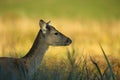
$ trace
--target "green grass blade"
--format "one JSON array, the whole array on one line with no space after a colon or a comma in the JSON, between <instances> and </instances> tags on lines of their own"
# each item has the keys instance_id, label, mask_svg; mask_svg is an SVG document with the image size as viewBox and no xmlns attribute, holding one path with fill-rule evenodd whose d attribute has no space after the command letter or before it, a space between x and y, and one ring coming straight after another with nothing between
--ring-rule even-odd
<instances>
[{"instance_id":1,"label":"green grass blade","mask_svg":"<svg viewBox=\"0 0 120 80\"><path fill-rule=\"evenodd\" d=\"M90 58L92 62L95 66L96 67L101 79L102 80L103 80L103 76L101 71L98 65L92 58L91 56Z\"/></svg>"},{"instance_id":2,"label":"green grass blade","mask_svg":"<svg viewBox=\"0 0 120 80\"><path fill-rule=\"evenodd\" d=\"M99 44L102 51L105 59L110 70L110 75L111 73L112 80L115 80L114 73L110 63L103 49L101 45Z\"/></svg>"}]
</instances>

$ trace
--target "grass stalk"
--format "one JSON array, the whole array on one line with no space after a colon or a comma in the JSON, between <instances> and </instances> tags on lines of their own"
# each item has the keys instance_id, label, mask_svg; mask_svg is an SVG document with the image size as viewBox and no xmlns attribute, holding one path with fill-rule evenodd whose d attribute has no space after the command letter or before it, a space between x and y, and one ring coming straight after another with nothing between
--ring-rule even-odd
<instances>
[{"instance_id":1,"label":"grass stalk","mask_svg":"<svg viewBox=\"0 0 120 80\"><path fill-rule=\"evenodd\" d=\"M115 80L114 73L111 65L108 58L107 57L105 53L105 52L100 44L99 44L103 54L108 66L110 70L110 75L111 73L112 80Z\"/></svg>"},{"instance_id":2,"label":"grass stalk","mask_svg":"<svg viewBox=\"0 0 120 80\"><path fill-rule=\"evenodd\" d=\"M103 76L101 71L98 65L92 58L91 56L90 59L97 69L98 72L100 76L101 80L103 80Z\"/></svg>"}]
</instances>

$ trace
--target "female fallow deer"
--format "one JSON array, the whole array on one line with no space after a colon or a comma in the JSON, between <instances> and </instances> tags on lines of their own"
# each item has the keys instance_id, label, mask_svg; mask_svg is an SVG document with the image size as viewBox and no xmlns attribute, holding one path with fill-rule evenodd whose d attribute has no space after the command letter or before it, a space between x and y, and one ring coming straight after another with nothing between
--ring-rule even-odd
<instances>
[{"instance_id":1,"label":"female fallow deer","mask_svg":"<svg viewBox=\"0 0 120 80\"><path fill-rule=\"evenodd\" d=\"M0 60L0 80L31 80L33 77L35 73L39 67L40 64L45 53L49 46L66 46L72 43L71 39L67 37L58 31L52 26L49 23L51 22L47 22L47 23L42 20L40 20L39 24L41 28L39 31L37 36L33 44L33 45L29 51L24 57L20 58L15 58L1 57Z\"/></svg>"}]
</instances>

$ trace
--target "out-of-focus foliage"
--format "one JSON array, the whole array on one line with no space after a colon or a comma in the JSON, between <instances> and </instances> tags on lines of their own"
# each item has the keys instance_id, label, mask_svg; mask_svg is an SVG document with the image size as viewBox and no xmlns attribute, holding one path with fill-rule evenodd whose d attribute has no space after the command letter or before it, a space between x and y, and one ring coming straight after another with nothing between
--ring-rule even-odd
<instances>
[{"instance_id":1,"label":"out-of-focus foliage","mask_svg":"<svg viewBox=\"0 0 120 80\"><path fill-rule=\"evenodd\" d=\"M118 0L33 0L35 1L31 0L0 0L0 14L3 15L7 13L10 14L8 13L13 13L21 15L38 16L43 16L47 17L49 16L55 17L59 17L76 18L95 18L99 19L104 18L110 19L113 18L117 19L120 18L120 4L119 6L120 1Z\"/></svg>"}]
</instances>

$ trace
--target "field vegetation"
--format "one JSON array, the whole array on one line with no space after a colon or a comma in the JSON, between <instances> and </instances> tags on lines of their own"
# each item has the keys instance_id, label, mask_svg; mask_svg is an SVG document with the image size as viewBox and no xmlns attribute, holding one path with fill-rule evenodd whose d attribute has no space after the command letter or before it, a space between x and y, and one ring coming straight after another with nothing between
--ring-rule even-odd
<instances>
[{"instance_id":1,"label":"field vegetation","mask_svg":"<svg viewBox=\"0 0 120 80\"><path fill-rule=\"evenodd\" d=\"M12 1L6 0L0 0L0 56L13 57L17 57L19 58L25 55L28 51L32 45L33 42L40 28L38 23L40 19L44 19L46 21L51 21L51 25L52 25L57 29L63 33L71 38L73 42L70 46L66 47L50 47L46 54L45 55L43 61L40 66L40 68L36 74L35 76L35 80L120 80L120 25L120 4L119 6L120 1L118 0L102 0L98 1L94 0L33 0L35 1L29 0L10 0Z\"/></svg>"}]
</instances>

